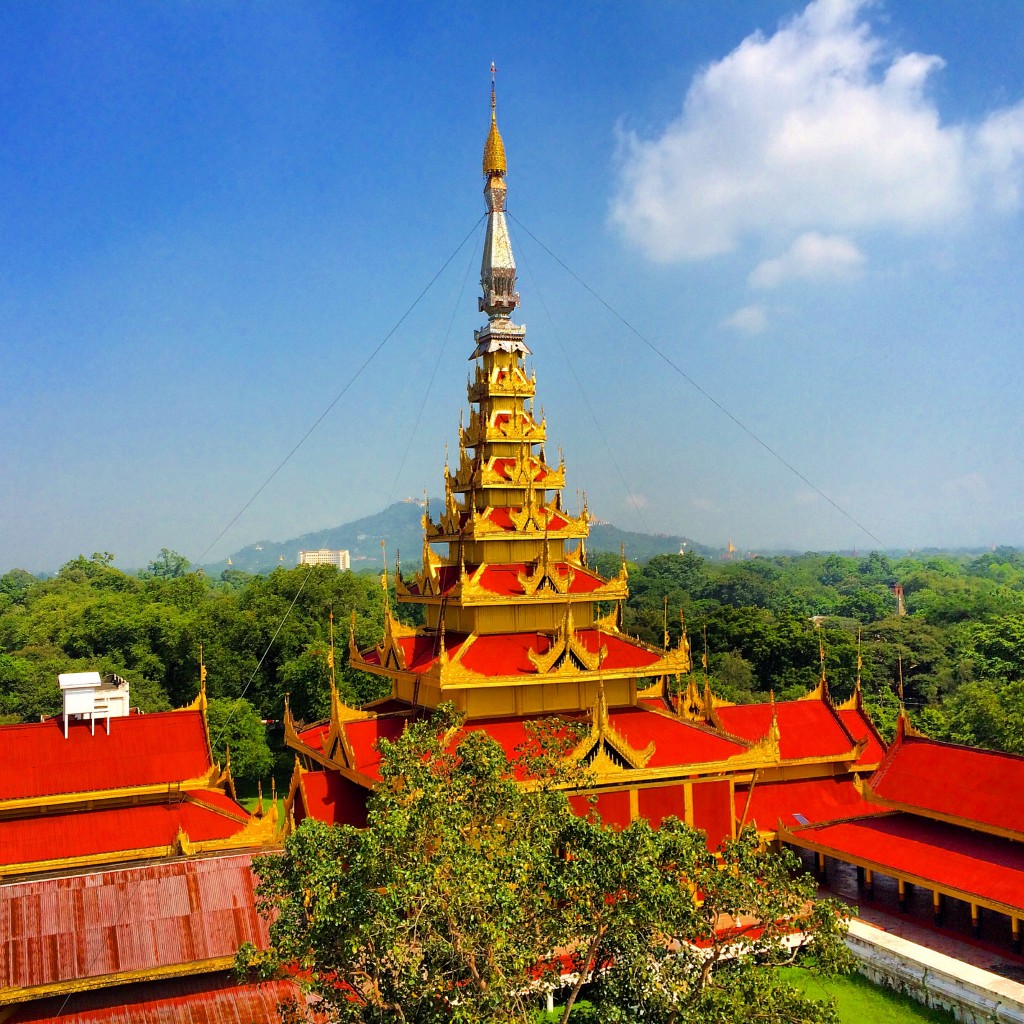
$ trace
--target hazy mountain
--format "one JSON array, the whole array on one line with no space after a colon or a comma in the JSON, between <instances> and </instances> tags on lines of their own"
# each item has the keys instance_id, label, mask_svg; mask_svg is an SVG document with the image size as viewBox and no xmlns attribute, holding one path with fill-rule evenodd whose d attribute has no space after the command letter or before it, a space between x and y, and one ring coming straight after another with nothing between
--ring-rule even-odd
<instances>
[{"instance_id":1,"label":"hazy mountain","mask_svg":"<svg viewBox=\"0 0 1024 1024\"><path fill-rule=\"evenodd\" d=\"M369 569L379 571L382 566L381 540L384 540L389 566L393 566L398 551L409 568L420 560L422 546L421 503L411 498L391 505L381 512L339 526L305 534L285 541L264 540L247 546L230 555L231 568L254 573L266 573L281 565L291 568L297 564L300 549L348 549L354 570ZM587 546L590 553L604 551L619 552L623 543L630 560L644 560L660 553L678 553L685 542L686 548L706 557L720 556L721 549L702 545L682 536L652 535L621 530L610 524L594 524ZM218 575L229 565L227 559L203 566L207 574ZM436 510L443 504L433 499L431 503Z\"/></svg>"}]
</instances>

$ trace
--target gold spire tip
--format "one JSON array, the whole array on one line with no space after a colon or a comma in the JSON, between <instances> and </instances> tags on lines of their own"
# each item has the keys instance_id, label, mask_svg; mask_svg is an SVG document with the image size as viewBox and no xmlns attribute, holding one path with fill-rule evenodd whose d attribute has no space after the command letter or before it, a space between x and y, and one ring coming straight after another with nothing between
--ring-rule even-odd
<instances>
[{"instance_id":1,"label":"gold spire tip","mask_svg":"<svg viewBox=\"0 0 1024 1024\"><path fill-rule=\"evenodd\" d=\"M484 148L482 169L484 177L489 177L495 175L504 176L507 170L507 166L504 145L496 122L496 102L495 77L497 69L492 61L491 66L491 124Z\"/></svg>"}]
</instances>

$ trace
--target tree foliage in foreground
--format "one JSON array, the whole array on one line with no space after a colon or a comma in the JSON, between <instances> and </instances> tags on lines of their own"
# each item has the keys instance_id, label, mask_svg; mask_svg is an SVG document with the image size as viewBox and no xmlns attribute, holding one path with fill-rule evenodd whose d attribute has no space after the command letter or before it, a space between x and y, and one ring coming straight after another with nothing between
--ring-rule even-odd
<instances>
[{"instance_id":1,"label":"tree foliage in foreground","mask_svg":"<svg viewBox=\"0 0 1024 1024\"><path fill-rule=\"evenodd\" d=\"M513 778L503 750L483 732L464 732L450 708L432 721L411 726L395 743L382 742L382 780L369 802L367 827L329 826L307 818L288 839L284 855L260 860L259 908L273 920L269 952L243 948L238 964L267 977L282 972L302 978L330 1005L331 1019L370 1022L524 1022L534 1020L545 989L559 986L559 974L577 975L580 981L562 989L568 1022L583 983L593 977L588 997L602 1021L694 1022L699 1021L833 1021L833 1011L779 984L773 968L783 962L836 970L848 965L838 904L813 901L814 882L794 872L795 860L763 852L749 832L725 847L720 864L707 849L703 834L672 818L656 829L640 821L621 831L604 825L595 814L578 818L569 806L558 756L573 737L542 733L521 752ZM795 927L804 934L794 947L786 943Z\"/></svg>"}]
</instances>

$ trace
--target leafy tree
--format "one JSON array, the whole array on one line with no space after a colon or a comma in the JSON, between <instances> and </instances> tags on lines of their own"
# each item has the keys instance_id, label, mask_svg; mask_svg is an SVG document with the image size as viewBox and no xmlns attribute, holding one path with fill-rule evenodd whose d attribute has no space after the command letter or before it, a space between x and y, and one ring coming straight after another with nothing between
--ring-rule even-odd
<instances>
[{"instance_id":1,"label":"leafy tree","mask_svg":"<svg viewBox=\"0 0 1024 1024\"><path fill-rule=\"evenodd\" d=\"M229 749L233 776L240 780L253 782L267 776L273 768L274 760L266 739L266 729L257 711L246 699L213 699L208 702L207 719L214 758L224 765Z\"/></svg>"},{"instance_id":2,"label":"leafy tree","mask_svg":"<svg viewBox=\"0 0 1024 1024\"><path fill-rule=\"evenodd\" d=\"M191 565L186 557L175 551L162 547L158 557L149 563L148 567L139 574L141 578L173 579L185 576L190 572Z\"/></svg>"},{"instance_id":3,"label":"leafy tree","mask_svg":"<svg viewBox=\"0 0 1024 1024\"><path fill-rule=\"evenodd\" d=\"M462 733L450 707L432 721L411 725L395 743L382 742L382 781L370 795L365 829L305 820L287 841L284 856L260 860L259 907L272 917L270 950L242 949L239 964L264 976L298 969L329 1006L333 1019L369 1022L532 1022L544 986L557 986L562 970L581 978L567 990L563 1021L571 1019L582 984L591 976L601 1021L745 1021L753 1004L770 1020L834 1021L833 1011L777 987L771 966L796 961L834 970L847 965L839 907L832 902L814 902L814 881L790 876L797 862L761 850L752 832L724 846L722 871L703 834L672 818L656 829L640 821L620 831L604 825L595 813L577 817L562 786L582 781L561 773L559 755L576 738L550 729L522 751L512 772L503 749L481 731ZM804 938L792 950L786 942L791 928L802 930Z\"/></svg>"}]
</instances>

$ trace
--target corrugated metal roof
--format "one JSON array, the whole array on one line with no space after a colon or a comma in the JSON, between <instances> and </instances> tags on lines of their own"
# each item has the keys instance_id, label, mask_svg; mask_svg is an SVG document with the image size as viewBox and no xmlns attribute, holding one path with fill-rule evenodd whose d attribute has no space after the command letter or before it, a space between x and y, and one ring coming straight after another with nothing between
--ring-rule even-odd
<instances>
[{"instance_id":1,"label":"corrugated metal roof","mask_svg":"<svg viewBox=\"0 0 1024 1024\"><path fill-rule=\"evenodd\" d=\"M169 783L199 778L211 767L202 716L200 711L183 710L145 715L132 715L111 720L109 736L104 723L97 724L94 735L86 722L70 722L66 740L60 718L42 722L0 726L0 747L5 755L0 760L0 800Z\"/></svg>"},{"instance_id":2,"label":"corrugated metal roof","mask_svg":"<svg viewBox=\"0 0 1024 1024\"><path fill-rule=\"evenodd\" d=\"M278 1011L278 1004L300 997L296 986L286 981L239 985L230 973L221 973L143 984L129 985L26 1003L15 1010L8 1024L120 1024L265 1024L278 1024L282 1019Z\"/></svg>"},{"instance_id":3,"label":"corrugated metal roof","mask_svg":"<svg viewBox=\"0 0 1024 1024\"><path fill-rule=\"evenodd\" d=\"M143 970L233 955L244 941L265 947L268 939L267 926L255 911L251 854L174 861L77 876L50 878L0 885L0 988L29 987L128 971Z\"/></svg>"}]
</instances>

